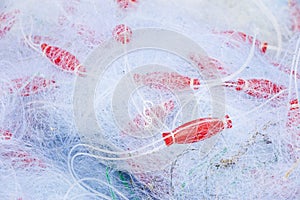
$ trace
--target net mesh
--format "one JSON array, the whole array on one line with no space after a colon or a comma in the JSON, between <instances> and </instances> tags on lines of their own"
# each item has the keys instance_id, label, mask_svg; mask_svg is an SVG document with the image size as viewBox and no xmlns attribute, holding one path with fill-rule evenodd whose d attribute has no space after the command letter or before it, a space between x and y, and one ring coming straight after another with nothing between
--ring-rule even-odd
<instances>
[{"instance_id":1,"label":"net mesh","mask_svg":"<svg viewBox=\"0 0 300 200\"><path fill-rule=\"evenodd\" d=\"M0 2L0 195L3 200L52 199L300 199L300 142L299 73L300 47L299 27L300 21L300 2L296 0L282 1L242 1L232 0L204 1L110 0L100 1L66 0L44 1L32 0L21 2L5 0ZM150 35L145 34L154 30L156 34ZM79 105L77 99L85 99Z\"/></svg>"}]
</instances>

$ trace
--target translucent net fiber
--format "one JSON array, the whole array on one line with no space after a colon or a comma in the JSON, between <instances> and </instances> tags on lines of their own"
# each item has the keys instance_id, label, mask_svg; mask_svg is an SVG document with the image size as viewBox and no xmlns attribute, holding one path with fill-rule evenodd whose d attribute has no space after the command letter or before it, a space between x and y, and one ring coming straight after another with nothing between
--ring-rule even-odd
<instances>
[{"instance_id":1,"label":"translucent net fiber","mask_svg":"<svg viewBox=\"0 0 300 200\"><path fill-rule=\"evenodd\" d=\"M273 199L300 199L300 108L299 103L300 17L300 2L296 0L259 0L255 1L227 0L200 1L160 0L34 0L20 1L2 0L0 6L0 199L6 200L75 199Z\"/></svg>"}]
</instances>

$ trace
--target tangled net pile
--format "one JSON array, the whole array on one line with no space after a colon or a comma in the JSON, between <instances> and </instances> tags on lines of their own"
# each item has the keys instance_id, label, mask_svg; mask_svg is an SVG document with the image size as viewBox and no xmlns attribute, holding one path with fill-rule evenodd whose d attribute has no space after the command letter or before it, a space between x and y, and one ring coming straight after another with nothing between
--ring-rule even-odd
<instances>
[{"instance_id":1,"label":"tangled net pile","mask_svg":"<svg viewBox=\"0 0 300 200\"><path fill-rule=\"evenodd\" d=\"M173 0L169 1L149 0L40 0L17 1L3 0L0 4L0 200L55 199L266 199L300 199L300 108L299 104L300 18L300 2L296 0L263 0L250 1L242 0L187 1Z\"/></svg>"}]
</instances>

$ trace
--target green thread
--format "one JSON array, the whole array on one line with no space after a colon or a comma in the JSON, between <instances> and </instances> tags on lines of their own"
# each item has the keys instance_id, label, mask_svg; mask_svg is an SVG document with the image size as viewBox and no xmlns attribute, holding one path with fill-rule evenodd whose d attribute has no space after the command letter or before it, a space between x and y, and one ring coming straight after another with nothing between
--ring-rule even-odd
<instances>
[{"instance_id":1,"label":"green thread","mask_svg":"<svg viewBox=\"0 0 300 200\"><path fill-rule=\"evenodd\" d=\"M111 182L109 174L109 167L106 167L106 177L109 184L111 185ZM113 200L116 200L116 196L113 190L110 188L110 190L111 196Z\"/></svg>"},{"instance_id":2,"label":"green thread","mask_svg":"<svg viewBox=\"0 0 300 200\"><path fill-rule=\"evenodd\" d=\"M122 172L119 171L118 174L119 172L119 177L123 185L129 190L130 190L130 194L134 194L134 192L129 185L128 181L126 180L125 179L125 178ZM139 200L136 196L133 200Z\"/></svg>"}]
</instances>

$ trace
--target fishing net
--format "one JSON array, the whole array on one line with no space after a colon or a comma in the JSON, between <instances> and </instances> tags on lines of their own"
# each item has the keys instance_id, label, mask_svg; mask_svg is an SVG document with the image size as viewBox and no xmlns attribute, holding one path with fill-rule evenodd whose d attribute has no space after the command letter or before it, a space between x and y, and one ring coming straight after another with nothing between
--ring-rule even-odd
<instances>
[{"instance_id":1,"label":"fishing net","mask_svg":"<svg viewBox=\"0 0 300 200\"><path fill-rule=\"evenodd\" d=\"M32 0L21 2L5 0L0 3L0 199L9 200L47 199L300 199L300 152L299 64L300 54L300 2L296 0L282 1L242 1L232 0L204 1L110 0L99 1L91 0Z\"/></svg>"}]
</instances>

